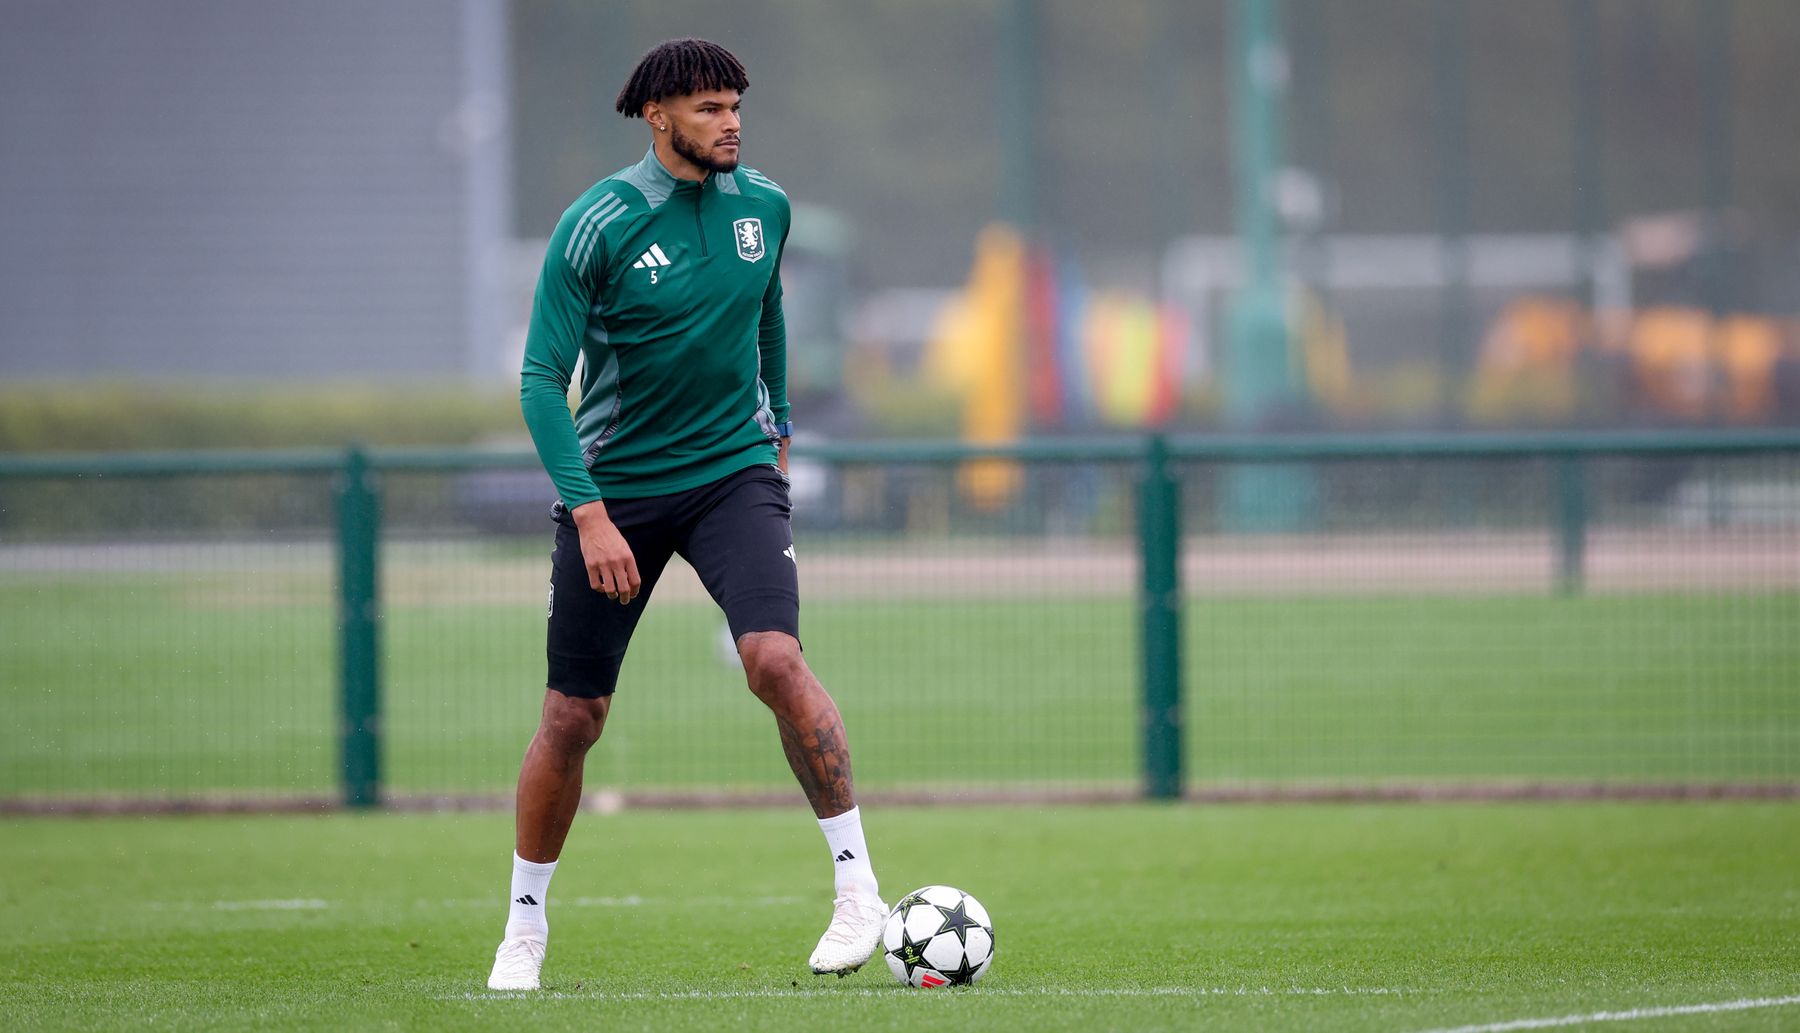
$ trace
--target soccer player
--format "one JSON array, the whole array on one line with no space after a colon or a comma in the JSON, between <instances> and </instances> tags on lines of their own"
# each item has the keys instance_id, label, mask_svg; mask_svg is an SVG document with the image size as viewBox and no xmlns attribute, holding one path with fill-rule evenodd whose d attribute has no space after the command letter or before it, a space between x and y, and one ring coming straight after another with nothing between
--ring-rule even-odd
<instances>
[{"instance_id":1,"label":"soccer player","mask_svg":"<svg viewBox=\"0 0 1800 1033\"><path fill-rule=\"evenodd\" d=\"M779 266L790 223L789 199L771 179L740 163L740 99L749 82L741 62L725 48L701 39L660 43L642 58L616 100L621 115L646 119L653 142L643 159L594 185L563 213L551 240L538 283L522 368L520 404L535 445L558 493L547 638L548 682L539 726L525 753L516 795L516 836L508 922L487 984L494 989L538 989L547 940L548 886L579 803L584 757L602 733L626 645L671 554L684 556L726 615L751 690L772 712L790 766L812 807L836 867L833 917L808 961L814 973L848 975L872 956L885 913L855 804L849 751L839 710L802 658L786 464L791 428L785 385L785 334ZM580 399L572 420L566 395L578 355L584 360Z\"/></svg>"}]
</instances>

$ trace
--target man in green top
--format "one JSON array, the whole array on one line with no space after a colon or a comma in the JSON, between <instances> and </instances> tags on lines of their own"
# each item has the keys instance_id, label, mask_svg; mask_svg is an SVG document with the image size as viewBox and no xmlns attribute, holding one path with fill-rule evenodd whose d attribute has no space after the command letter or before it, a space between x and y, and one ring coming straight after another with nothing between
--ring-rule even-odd
<instances>
[{"instance_id":1,"label":"man in green top","mask_svg":"<svg viewBox=\"0 0 1800 1033\"><path fill-rule=\"evenodd\" d=\"M600 181L565 211L551 239L535 297L521 377L523 415L558 494L547 641L548 678L540 724L526 752L517 789L516 838L508 923L488 983L494 989L536 989L547 943L546 891L579 802L584 757L601 733L629 638L670 555L682 554L725 612L750 688L773 712L786 756L826 835L837 883L832 921L809 960L814 973L849 974L871 957L885 916L854 798L850 757L838 708L802 659L786 465L789 436L780 260L790 224L789 200L774 182L738 161L744 67L727 49L701 39L661 43L644 56L616 100L619 113L647 121L653 144L642 161ZM566 397L579 356L583 367L579 402L572 419Z\"/></svg>"}]
</instances>

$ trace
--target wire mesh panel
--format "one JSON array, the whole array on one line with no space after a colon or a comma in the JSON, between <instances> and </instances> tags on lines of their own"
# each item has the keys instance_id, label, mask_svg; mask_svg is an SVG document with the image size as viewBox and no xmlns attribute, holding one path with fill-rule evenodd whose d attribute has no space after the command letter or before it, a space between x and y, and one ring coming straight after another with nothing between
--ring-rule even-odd
<instances>
[{"instance_id":1,"label":"wire mesh panel","mask_svg":"<svg viewBox=\"0 0 1800 1033\"><path fill-rule=\"evenodd\" d=\"M801 584L803 642L809 663L844 711L859 788L937 795L997 790L1122 791L1134 780L1137 676L1132 594L1136 567L1124 470L1052 466L1003 468L991 490L951 466L823 465L795 463L796 558ZM554 525L548 518L550 484L533 471L385 475L386 534L382 574L388 787L395 794L490 794L509 791L543 699L545 608ZM589 793L798 793L768 710L750 694L722 613L689 567L677 557L661 577L627 655L605 733L585 767Z\"/></svg>"},{"instance_id":2,"label":"wire mesh panel","mask_svg":"<svg viewBox=\"0 0 1800 1033\"><path fill-rule=\"evenodd\" d=\"M545 602L552 528L548 507L554 495L547 478L539 471L498 469L428 473L385 472L382 477L384 535L381 552L383 725L388 794L491 794L511 789L543 699Z\"/></svg>"},{"instance_id":3,"label":"wire mesh panel","mask_svg":"<svg viewBox=\"0 0 1800 1033\"><path fill-rule=\"evenodd\" d=\"M957 466L848 466L832 469L815 503L833 526L800 527L799 541L806 640L812 662L844 708L857 758L859 786L950 795L963 790L1117 791L1136 785L1139 682L1135 590L1138 577L1131 471L1121 466L974 463Z\"/></svg>"},{"instance_id":4,"label":"wire mesh panel","mask_svg":"<svg viewBox=\"0 0 1800 1033\"><path fill-rule=\"evenodd\" d=\"M1561 783L1702 784L1792 781L1800 774L1800 464L1792 458L1695 458L1358 461L1269 470L1196 466L1187 470L1189 524L1201 531L1186 542L1189 770L1200 787ZM1227 530L1243 509L1264 516L1262 529Z\"/></svg>"},{"instance_id":5,"label":"wire mesh panel","mask_svg":"<svg viewBox=\"0 0 1800 1033\"><path fill-rule=\"evenodd\" d=\"M1724 456L1668 449L1635 458L1548 447L1523 458L1472 451L1414 459L1373 445L1317 461L1179 461L1186 783L1202 792L1614 786L1694 789L1800 783L1800 451ZM156 475L127 460L100 475L0 472L0 804L91 806L342 799L349 774L340 741L348 726L377 729L387 798L506 799L543 698L551 487L526 458L457 456L427 463L373 457L382 531L371 547L333 512L342 473L249 472L176 462ZM1146 770L1148 618L1140 479L1161 460L1086 462L1045 447L1034 458L898 460L843 449L829 463L796 456L792 490L806 657L844 712L862 790L920 797L1131 795L1161 776ZM768 711L750 694L719 608L679 558L666 571L627 656L606 735L586 766L591 794L706 798L797 794ZM375 550L379 718L351 718L350 623L340 628L340 563Z\"/></svg>"},{"instance_id":6,"label":"wire mesh panel","mask_svg":"<svg viewBox=\"0 0 1800 1033\"><path fill-rule=\"evenodd\" d=\"M0 799L129 803L155 800L313 798L331 795L336 784L333 560L329 482L319 475L12 479L0 481L0 702Z\"/></svg>"}]
</instances>

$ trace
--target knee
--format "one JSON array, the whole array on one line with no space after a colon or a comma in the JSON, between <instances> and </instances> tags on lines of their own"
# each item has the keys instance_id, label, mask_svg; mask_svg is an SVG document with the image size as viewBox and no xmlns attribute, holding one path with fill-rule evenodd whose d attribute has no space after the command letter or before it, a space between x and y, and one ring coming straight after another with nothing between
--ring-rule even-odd
<instances>
[{"instance_id":1,"label":"knee","mask_svg":"<svg viewBox=\"0 0 1800 1033\"><path fill-rule=\"evenodd\" d=\"M562 753L583 753L595 743L601 734L611 697L587 698L573 697L552 691L547 693L539 733L548 746Z\"/></svg>"},{"instance_id":2,"label":"knee","mask_svg":"<svg viewBox=\"0 0 1800 1033\"><path fill-rule=\"evenodd\" d=\"M808 673L798 643L793 637L778 632L749 633L738 640L738 648L751 690L765 700L773 696L783 696L804 684Z\"/></svg>"}]
</instances>

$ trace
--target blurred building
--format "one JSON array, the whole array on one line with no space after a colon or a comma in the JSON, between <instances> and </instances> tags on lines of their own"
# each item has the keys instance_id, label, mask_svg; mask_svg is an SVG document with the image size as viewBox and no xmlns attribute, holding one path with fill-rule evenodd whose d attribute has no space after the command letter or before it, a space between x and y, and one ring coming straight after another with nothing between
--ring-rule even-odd
<instances>
[{"instance_id":1,"label":"blurred building","mask_svg":"<svg viewBox=\"0 0 1800 1033\"><path fill-rule=\"evenodd\" d=\"M990 338L1023 332L1010 400L1023 433L1219 424L1245 394L1238 374L1273 352L1287 391L1267 426L1430 426L1800 421L1800 148L1791 147L1800 4L1781 0L1282 0L888 0L870 5L809 0L334 0L278 4L204 0L12 0L0 5L0 377L506 378L514 375L544 241L572 197L642 155L647 133L612 107L635 60L659 40L698 33L728 44L748 65L744 157L801 205L784 270L793 339L791 389L806 396L807 426L910 434L988 404L930 376L924 356L980 338L943 329L978 278L1024 300L1013 320L986 320ZM1286 343L1230 356L1243 215L1268 210L1268 262L1253 263ZM1240 14L1271 12L1267 50L1281 58L1262 117L1242 116ZM982 229L1002 223L1020 234L1018 277L971 277ZM1256 124L1272 141L1264 162L1240 180L1233 126ZM1762 321L1749 332L1693 333L1740 317Z\"/></svg>"},{"instance_id":2,"label":"blurred building","mask_svg":"<svg viewBox=\"0 0 1800 1033\"><path fill-rule=\"evenodd\" d=\"M505 322L501 309L509 208L505 0L324 0L279 4L184 0L10 0L0 9L0 374L7 377L443 377L485 372Z\"/></svg>"}]
</instances>

